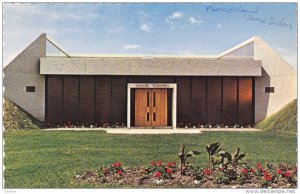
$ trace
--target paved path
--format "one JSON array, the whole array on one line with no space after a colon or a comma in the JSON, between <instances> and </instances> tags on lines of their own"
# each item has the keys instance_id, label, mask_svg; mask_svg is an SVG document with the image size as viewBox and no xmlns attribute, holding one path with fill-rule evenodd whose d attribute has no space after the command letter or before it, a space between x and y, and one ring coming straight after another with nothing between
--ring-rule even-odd
<instances>
[{"instance_id":1,"label":"paved path","mask_svg":"<svg viewBox=\"0 0 300 194\"><path fill-rule=\"evenodd\" d=\"M261 131L261 130L253 128L207 128L187 129L137 129L117 128L51 128L47 129L43 129L43 130L48 131L106 131L107 133L116 134L194 134L212 131L210 132L221 131L235 131L240 132L251 131L249 132Z\"/></svg>"}]
</instances>

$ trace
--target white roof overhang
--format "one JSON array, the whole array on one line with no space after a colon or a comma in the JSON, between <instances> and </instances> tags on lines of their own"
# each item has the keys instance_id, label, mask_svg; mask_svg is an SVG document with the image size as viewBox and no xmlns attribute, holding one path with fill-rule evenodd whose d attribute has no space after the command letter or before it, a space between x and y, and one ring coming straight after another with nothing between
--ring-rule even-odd
<instances>
[{"instance_id":1,"label":"white roof overhang","mask_svg":"<svg viewBox=\"0 0 300 194\"><path fill-rule=\"evenodd\" d=\"M161 58L152 57L154 58L131 57L86 57L88 58L81 57L79 58L55 57L40 58L40 74L45 75L49 74L60 75L137 75L168 76L261 76L261 61L247 58L222 59L192 58Z\"/></svg>"}]
</instances>

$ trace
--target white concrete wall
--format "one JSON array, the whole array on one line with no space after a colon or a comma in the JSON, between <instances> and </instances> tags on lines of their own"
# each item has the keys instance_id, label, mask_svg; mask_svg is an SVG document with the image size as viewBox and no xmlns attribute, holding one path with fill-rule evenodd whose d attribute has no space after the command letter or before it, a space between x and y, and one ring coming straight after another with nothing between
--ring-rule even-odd
<instances>
[{"instance_id":1,"label":"white concrete wall","mask_svg":"<svg viewBox=\"0 0 300 194\"><path fill-rule=\"evenodd\" d=\"M21 53L9 64L3 69L4 75L3 84L5 88L4 92L4 96L12 101L36 118L41 121L45 121L45 76L39 74L40 69L39 64L41 57L46 57L46 34L42 34ZM35 86L35 92L26 92L26 86Z\"/></svg>"},{"instance_id":2,"label":"white concrete wall","mask_svg":"<svg viewBox=\"0 0 300 194\"><path fill-rule=\"evenodd\" d=\"M296 70L288 63L276 52L269 46L259 37L255 37L254 52L254 60L262 60L263 76L261 77L257 77L255 83L256 84L255 91L255 99L256 97L255 106L255 121L258 122L264 119L265 117L277 112L284 106L290 102L297 98L297 74ZM265 88L266 86L274 87L274 93L265 93Z\"/></svg>"}]
</instances>

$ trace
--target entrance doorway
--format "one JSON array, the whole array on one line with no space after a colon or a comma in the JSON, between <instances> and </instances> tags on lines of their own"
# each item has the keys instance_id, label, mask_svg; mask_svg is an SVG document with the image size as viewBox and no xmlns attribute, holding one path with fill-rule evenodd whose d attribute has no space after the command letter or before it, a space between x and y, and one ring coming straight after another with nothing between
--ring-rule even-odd
<instances>
[{"instance_id":1,"label":"entrance doorway","mask_svg":"<svg viewBox=\"0 0 300 194\"><path fill-rule=\"evenodd\" d=\"M167 126L168 122L168 106L167 89L136 89L135 92L135 126L138 127L158 127Z\"/></svg>"}]
</instances>

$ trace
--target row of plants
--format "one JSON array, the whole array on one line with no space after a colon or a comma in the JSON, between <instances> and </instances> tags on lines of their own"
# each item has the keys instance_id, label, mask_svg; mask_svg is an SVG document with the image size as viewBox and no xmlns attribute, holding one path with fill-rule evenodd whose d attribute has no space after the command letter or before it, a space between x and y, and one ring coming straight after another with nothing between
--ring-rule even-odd
<instances>
[{"instance_id":1,"label":"row of plants","mask_svg":"<svg viewBox=\"0 0 300 194\"><path fill-rule=\"evenodd\" d=\"M70 121L68 121L67 123L54 125L49 123L47 123L46 127L51 128L126 128L126 124L124 123L119 122L111 123L94 123L96 124L88 123L80 123L82 124L77 123L73 123ZM251 128L254 126L250 124L237 123L234 125L226 125L221 123L219 124L212 124L210 123L202 124L186 123L180 122L177 124L177 128Z\"/></svg>"},{"instance_id":2,"label":"row of plants","mask_svg":"<svg viewBox=\"0 0 300 194\"><path fill-rule=\"evenodd\" d=\"M253 167L246 162L242 162L246 156L245 152L241 153L239 146L236 152L232 154L223 149L220 142L216 142L206 146L207 157L208 159L207 166L191 165L188 161L188 159L203 154L198 151L186 151L185 145L182 146L178 155L179 165L177 165L175 161L165 162L161 160L152 162L148 165L139 167L124 167L123 162L119 162L106 166L102 166L95 171L87 171L80 175L75 176L78 181L90 182L103 184L108 183L116 186L121 185L125 186L148 187L155 187L159 186L166 187L197 187L220 188L295 188L297 185L297 164L272 163L266 162L264 164L258 163Z\"/></svg>"},{"instance_id":3,"label":"row of plants","mask_svg":"<svg viewBox=\"0 0 300 194\"><path fill-rule=\"evenodd\" d=\"M95 124L89 123L73 123L70 121L67 122L63 124L58 124L54 125L54 124L47 123L46 127L49 128L125 128L127 124L118 122L112 124L110 123L93 123Z\"/></svg>"},{"instance_id":4,"label":"row of plants","mask_svg":"<svg viewBox=\"0 0 300 194\"><path fill-rule=\"evenodd\" d=\"M212 123L199 124L193 123L188 123L180 122L177 124L177 128L250 128L255 127L251 124L237 123L233 125L228 125L221 123L212 124Z\"/></svg>"}]
</instances>

